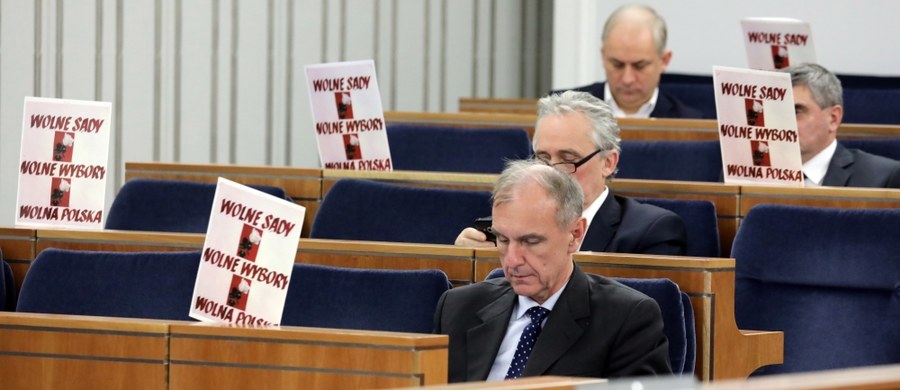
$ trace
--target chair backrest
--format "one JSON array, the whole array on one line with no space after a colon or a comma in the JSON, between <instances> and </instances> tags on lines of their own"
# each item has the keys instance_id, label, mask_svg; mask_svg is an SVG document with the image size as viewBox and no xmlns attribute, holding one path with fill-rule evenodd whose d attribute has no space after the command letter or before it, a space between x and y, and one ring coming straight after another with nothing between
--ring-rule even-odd
<instances>
[{"instance_id":1,"label":"chair backrest","mask_svg":"<svg viewBox=\"0 0 900 390\"><path fill-rule=\"evenodd\" d=\"M675 374L692 374L695 363L696 349L696 335L694 331L694 319L692 306L686 294L680 291L679 286L669 279L663 278L654 279L618 278L609 278L632 288L654 299L658 304L662 313L664 325L664 333L668 339L670 363ZM496 268L489 273L486 279L504 276L502 268Z\"/></svg>"},{"instance_id":2,"label":"chair backrest","mask_svg":"<svg viewBox=\"0 0 900 390\"><path fill-rule=\"evenodd\" d=\"M683 219L687 228L687 239L686 256L721 257L720 241L717 218L717 212L713 202L706 200L676 199L650 198L634 198L640 202L654 205L672 211Z\"/></svg>"},{"instance_id":3,"label":"chair backrest","mask_svg":"<svg viewBox=\"0 0 900 390\"><path fill-rule=\"evenodd\" d=\"M722 162L720 146L718 141L629 141L621 141L621 154L616 177L632 179L668 180L715 182L720 182L722 175Z\"/></svg>"},{"instance_id":4,"label":"chair backrest","mask_svg":"<svg viewBox=\"0 0 900 390\"><path fill-rule=\"evenodd\" d=\"M204 233L207 229L216 189L216 183L206 183L186 181L148 179L139 178L126 181L115 197L108 213L105 228L110 229L193 233ZM251 187L279 198L290 200L282 188L262 185L252 185Z\"/></svg>"},{"instance_id":5,"label":"chair backrest","mask_svg":"<svg viewBox=\"0 0 900 390\"><path fill-rule=\"evenodd\" d=\"M527 132L521 128L468 128L425 125L387 125L387 133L393 169L398 170L458 172L475 173L501 173L506 161L529 158L531 151L531 145Z\"/></svg>"},{"instance_id":6,"label":"chair backrest","mask_svg":"<svg viewBox=\"0 0 900 390\"><path fill-rule=\"evenodd\" d=\"M342 268L296 263L293 268L281 325L428 333L433 332L433 315L440 296L451 287L446 275L441 270L399 270Z\"/></svg>"},{"instance_id":7,"label":"chair backrest","mask_svg":"<svg viewBox=\"0 0 900 390\"><path fill-rule=\"evenodd\" d=\"M735 310L737 325L742 329L777 330L784 331L784 364L760 368L756 374L774 374L895 363L900 363L900 243L896 236L900 229L900 210L856 209L833 209L762 204L751 209L737 232L732 251L736 264L736 283Z\"/></svg>"},{"instance_id":8,"label":"chair backrest","mask_svg":"<svg viewBox=\"0 0 900 390\"><path fill-rule=\"evenodd\" d=\"M866 152L900 161L900 138L886 139L876 139L858 138L856 139L843 139L839 141L844 146L851 149L859 149Z\"/></svg>"},{"instance_id":9,"label":"chair backrest","mask_svg":"<svg viewBox=\"0 0 900 390\"><path fill-rule=\"evenodd\" d=\"M200 261L200 252L112 252L67 250L48 248L38 254L27 273L20 291L17 311L27 312L143 318L174 320L191 320L189 313L197 271Z\"/></svg>"},{"instance_id":10,"label":"chair backrest","mask_svg":"<svg viewBox=\"0 0 900 390\"><path fill-rule=\"evenodd\" d=\"M310 238L317 238L445 244L452 244L460 231L473 224L475 218L491 215L490 193L486 191L476 191L434 188L423 188L382 183L376 181L353 179L340 179L328 190L316 213L310 233Z\"/></svg>"}]
</instances>

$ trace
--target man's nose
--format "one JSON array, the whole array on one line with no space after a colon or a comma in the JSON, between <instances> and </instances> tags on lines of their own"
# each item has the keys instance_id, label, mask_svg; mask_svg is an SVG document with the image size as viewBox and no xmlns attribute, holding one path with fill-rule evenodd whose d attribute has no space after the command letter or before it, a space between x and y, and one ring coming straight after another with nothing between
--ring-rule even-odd
<instances>
[{"instance_id":1,"label":"man's nose","mask_svg":"<svg viewBox=\"0 0 900 390\"><path fill-rule=\"evenodd\" d=\"M636 71L632 66L628 65L626 65L623 69L622 78L622 82L628 84L630 84L636 81Z\"/></svg>"},{"instance_id":2,"label":"man's nose","mask_svg":"<svg viewBox=\"0 0 900 390\"><path fill-rule=\"evenodd\" d=\"M523 253L521 245L511 240L506 249L505 258L508 267L515 267L524 263Z\"/></svg>"}]
</instances>

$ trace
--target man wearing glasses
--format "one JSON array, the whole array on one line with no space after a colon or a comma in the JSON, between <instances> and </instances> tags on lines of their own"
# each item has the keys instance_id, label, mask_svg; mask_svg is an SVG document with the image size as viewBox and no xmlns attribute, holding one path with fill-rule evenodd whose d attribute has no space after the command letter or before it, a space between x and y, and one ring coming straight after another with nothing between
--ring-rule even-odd
<instances>
[{"instance_id":1,"label":"man wearing glasses","mask_svg":"<svg viewBox=\"0 0 900 390\"><path fill-rule=\"evenodd\" d=\"M607 181L615 174L620 152L619 128L608 105L587 92L567 91L542 98L538 103L538 118L533 139L534 158L565 172L572 174L581 186L584 194L584 210L582 215L586 218L588 228L580 250L587 251L672 255L684 255L686 250L686 226L679 216L669 211L652 205L642 204L626 197L613 195L607 185ZM460 246L494 246L480 230L466 227L458 236L455 243Z\"/></svg>"}]
</instances>

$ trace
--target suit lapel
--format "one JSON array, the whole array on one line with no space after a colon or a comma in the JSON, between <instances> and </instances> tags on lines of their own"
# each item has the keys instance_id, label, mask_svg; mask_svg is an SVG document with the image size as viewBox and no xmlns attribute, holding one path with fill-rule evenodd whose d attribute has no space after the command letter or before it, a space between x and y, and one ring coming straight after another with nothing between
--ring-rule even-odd
<instances>
[{"instance_id":1,"label":"suit lapel","mask_svg":"<svg viewBox=\"0 0 900 390\"><path fill-rule=\"evenodd\" d=\"M511 286L501 297L477 313L478 318L482 321L481 325L471 328L467 333L467 381L482 381L487 378L501 343L505 335L516 299L516 295Z\"/></svg>"},{"instance_id":2,"label":"suit lapel","mask_svg":"<svg viewBox=\"0 0 900 390\"><path fill-rule=\"evenodd\" d=\"M849 180L851 172L849 168L854 162L853 154L842 145L838 143L834 154L830 162L827 170L822 182L822 186L846 186Z\"/></svg>"},{"instance_id":3,"label":"suit lapel","mask_svg":"<svg viewBox=\"0 0 900 390\"><path fill-rule=\"evenodd\" d=\"M621 221L621 207L611 191L595 215L591 223L581 249L585 251L604 251L609 252L609 246L614 236Z\"/></svg>"},{"instance_id":4,"label":"suit lapel","mask_svg":"<svg viewBox=\"0 0 900 390\"><path fill-rule=\"evenodd\" d=\"M523 376L545 375L550 366L560 359L580 338L584 331L584 327L579 321L590 316L589 288L586 277L582 271L576 265L569 283L549 316L529 358Z\"/></svg>"}]
</instances>

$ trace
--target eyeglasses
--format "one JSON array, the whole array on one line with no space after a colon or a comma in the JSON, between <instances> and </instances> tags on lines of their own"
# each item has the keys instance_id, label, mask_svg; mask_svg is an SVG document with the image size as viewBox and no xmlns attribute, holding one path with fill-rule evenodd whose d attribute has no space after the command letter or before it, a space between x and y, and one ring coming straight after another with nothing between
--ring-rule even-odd
<instances>
[{"instance_id":1,"label":"eyeglasses","mask_svg":"<svg viewBox=\"0 0 900 390\"><path fill-rule=\"evenodd\" d=\"M586 163L593 157L599 153L604 152L606 149L600 148L591 153L577 161L571 162L565 161L557 163L552 163L548 160L540 157L536 155L533 155L532 158L541 162L545 164L553 167L565 173L574 174L577 170L577 168Z\"/></svg>"}]
</instances>

